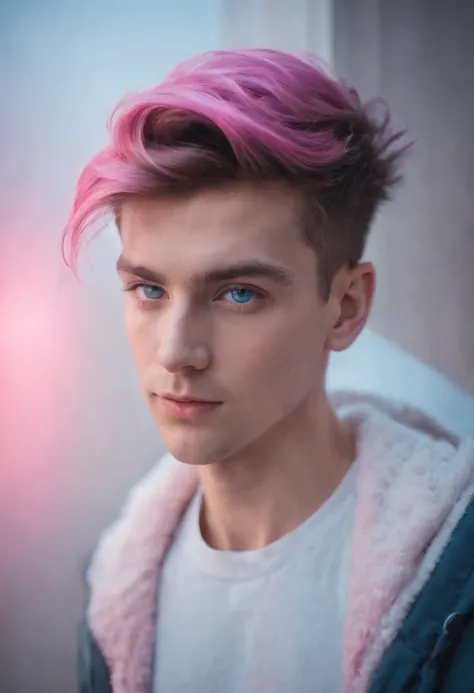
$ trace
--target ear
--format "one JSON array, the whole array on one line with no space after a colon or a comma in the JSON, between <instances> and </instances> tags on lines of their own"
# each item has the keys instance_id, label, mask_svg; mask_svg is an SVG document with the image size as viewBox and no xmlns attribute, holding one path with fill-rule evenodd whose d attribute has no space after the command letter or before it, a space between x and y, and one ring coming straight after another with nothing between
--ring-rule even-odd
<instances>
[{"instance_id":1,"label":"ear","mask_svg":"<svg viewBox=\"0 0 474 693\"><path fill-rule=\"evenodd\" d=\"M376 283L376 275L374 266L369 261L358 264L354 269L342 268L334 279L329 301L332 309L326 344L327 349L331 351L342 351L348 348L360 334L366 323L372 306Z\"/></svg>"}]
</instances>

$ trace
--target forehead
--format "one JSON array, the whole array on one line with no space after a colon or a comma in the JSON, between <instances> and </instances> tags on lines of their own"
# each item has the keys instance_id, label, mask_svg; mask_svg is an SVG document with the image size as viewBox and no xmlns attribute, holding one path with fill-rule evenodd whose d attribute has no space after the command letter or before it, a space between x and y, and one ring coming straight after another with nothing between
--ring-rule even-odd
<instances>
[{"instance_id":1,"label":"forehead","mask_svg":"<svg viewBox=\"0 0 474 693\"><path fill-rule=\"evenodd\" d=\"M120 229L124 250L127 256L137 262L157 263L161 266L179 261L181 266L201 268L203 263L220 263L231 260L272 259L289 264L298 264L303 259L313 255L304 240L300 225L300 203L294 192L280 184L236 184L207 190L184 196L163 196L152 198L128 199L123 204L120 216ZM314 272L314 255L310 259Z\"/></svg>"}]
</instances>

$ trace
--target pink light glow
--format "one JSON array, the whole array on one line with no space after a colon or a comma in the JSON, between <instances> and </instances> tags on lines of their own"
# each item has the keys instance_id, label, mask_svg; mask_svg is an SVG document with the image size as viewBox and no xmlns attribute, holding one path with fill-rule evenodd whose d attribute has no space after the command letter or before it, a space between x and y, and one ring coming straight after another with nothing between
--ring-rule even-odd
<instances>
[{"instance_id":1,"label":"pink light glow","mask_svg":"<svg viewBox=\"0 0 474 693\"><path fill-rule=\"evenodd\" d=\"M57 514L61 505L65 481L71 478L71 458L76 435L74 430L79 354L77 337L80 318L80 310L72 281L59 282L60 250L53 255L43 239L25 241L25 233L18 233L23 243L11 243L5 254L2 248L2 275L0 287L0 379L1 383L0 414L2 429L0 440L0 453L3 483L16 518L22 525L38 516Z\"/></svg>"}]
</instances>

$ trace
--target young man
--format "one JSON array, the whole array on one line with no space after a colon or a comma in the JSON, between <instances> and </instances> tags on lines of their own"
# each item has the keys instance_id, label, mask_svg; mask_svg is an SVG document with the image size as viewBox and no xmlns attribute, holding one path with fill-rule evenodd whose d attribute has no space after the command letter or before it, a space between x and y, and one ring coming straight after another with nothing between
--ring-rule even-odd
<instances>
[{"instance_id":1,"label":"young man","mask_svg":"<svg viewBox=\"0 0 474 693\"><path fill-rule=\"evenodd\" d=\"M75 260L85 229L104 211L113 212L123 247L117 267L125 292L126 324L141 386L169 453L133 492L120 519L102 539L89 570L90 599L81 640L81 691L89 693L402 693L467 693L474 690L474 507L474 441L460 439L418 411L362 394L326 394L325 375L329 352L349 348L366 324L374 295L375 267L361 259L372 218L398 178L402 133L390 133L387 118L378 122L357 96L311 61L269 50L209 53L181 65L159 85L122 102L110 126L110 142L86 167L79 182L73 213L65 233Z\"/></svg>"}]
</instances>

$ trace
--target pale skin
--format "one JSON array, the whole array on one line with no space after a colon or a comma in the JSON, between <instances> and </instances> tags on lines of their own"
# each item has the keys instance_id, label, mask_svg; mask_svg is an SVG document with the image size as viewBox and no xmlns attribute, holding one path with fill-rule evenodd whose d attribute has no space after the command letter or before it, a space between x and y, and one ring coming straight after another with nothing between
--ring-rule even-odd
<instances>
[{"instance_id":1,"label":"pale skin","mask_svg":"<svg viewBox=\"0 0 474 693\"><path fill-rule=\"evenodd\" d=\"M319 294L315 252L304 239L298 225L299 203L291 188L274 183L256 185L239 183L184 196L125 200L121 211L120 228L123 250L118 268L125 292L126 325L142 391L158 426L165 446L178 460L196 467L203 491L201 526L205 541L218 550L257 550L291 531L317 510L338 486L357 455L353 431L336 418L325 392L325 377L329 353L350 347L367 322L375 287L375 267L364 261L353 269L342 267L334 279L329 300L324 303ZM193 396L222 403L208 414L195 420L183 420L166 412L161 396L166 393ZM275 276L261 276L254 269L230 278L203 276L217 270L257 262L279 269Z\"/></svg>"}]
</instances>

